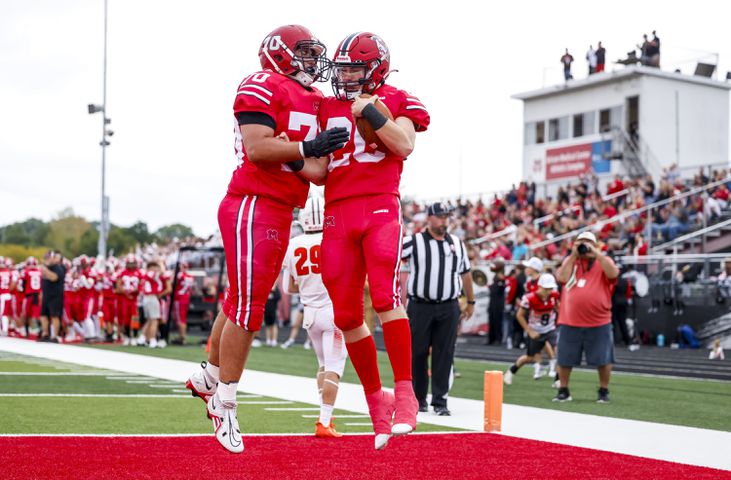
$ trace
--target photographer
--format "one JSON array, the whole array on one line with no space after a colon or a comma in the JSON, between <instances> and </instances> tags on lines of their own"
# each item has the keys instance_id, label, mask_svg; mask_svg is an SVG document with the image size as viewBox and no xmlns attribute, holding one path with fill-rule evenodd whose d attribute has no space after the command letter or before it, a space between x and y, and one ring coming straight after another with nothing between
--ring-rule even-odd
<instances>
[{"instance_id":1,"label":"photographer","mask_svg":"<svg viewBox=\"0 0 731 480\"><path fill-rule=\"evenodd\" d=\"M52 250L44 256L44 264L41 265L42 280L41 289L42 293L41 312L41 333L37 340L58 343L57 335L59 334L60 324L60 320L63 313L64 301L64 280L66 273L66 269L62 262L62 257L60 253ZM49 329L49 317L53 328Z\"/></svg>"},{"instance_id":2,"label":"photographer","mask_svg":"<svg viewBox=\"0 0 731 480\"><path fill-rule=\"evenodd\" d=\"M560 387L554 401L572 401L568 388L570 375L573 367L580 366L583 353L585 353L587 364L597 367L599 376L598 403L605 403L609 401L609 392L608 388L614 356L613 336L611 318L612 292L620 272L612 259L602 253L598 247L594 233L584 232L579 235L573 245L570 253L556 273L557 280L564 285L559 310L560 327L558 345L558 368Z\"/></svg>"}]
</instances>

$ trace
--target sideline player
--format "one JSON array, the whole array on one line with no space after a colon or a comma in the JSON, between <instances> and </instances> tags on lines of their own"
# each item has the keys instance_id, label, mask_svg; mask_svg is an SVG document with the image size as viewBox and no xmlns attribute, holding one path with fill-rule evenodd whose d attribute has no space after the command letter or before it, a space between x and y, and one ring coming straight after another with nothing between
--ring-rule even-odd
<instances>
[{"instance_id":1,"label":"sideline player","mask_svg":"<svg viewBox=\"0 0 731 480\"><path fill-rule=\"evenodd\" d=\"M335 326L332 302L322 281L321 270L321 248L324 210L322 197L315 194L309 198L304 208L300 210L299 219L305 233L291 240L284 264L286 273L284 278L290 293L299 293L304 309L303 326L306 330L316 354L319 366L317 377L318 391L320 395L320 413L316 428L315 436L320 438L341 437L332 422L332 414L347 355L342 332Z\"/></svg>"},{"instance_id":2,"label":"sideline player","mask_svg":"<svg viewBox=\"0 0 731 480\"><path fill-rule=\"evenodd\" d=\"M555 278L550 274L541 274L537 282L537 288L535 292L525 294L522 298L517 316L518 321L528 336L527 353L519 357L515 363L505 372L504 379L505 384L511 385L514 376L523 365L532 361L540 365L541 359L541 352L547 343L556 346L556 320L559 295ZM555 371L556 358L550 358L551 371ZM535 374L533 378L540 378Z\"/></svg>"},{"instance_id":3,"label":"sideline player","mask_svg":"<svg viewBox=\"0 0 731 480\"><path fill-rule=\"evenodd\" d=\"M403 229L399 185L404 159L413 152L416 133L427 130L430 120L427 110L415 96L385 83L390 71L390 53L384 41L373 33L359 32L348 35L339 45L334 55L332 82L335 96L327 98L320 108L319 119L321 128L345 127L351 135L348 143L331 156L325 185L325 213L322 249L322 276L333 303L336 324L343 332L350 359L363 386L375 434L375 449L385 448L391 435L402 435L415 430L418 404L413 391L411 367L411 336L408 318L402 305L399 278ZM374 340L364 321L363 300L366 275L374 308L381 320L386 348L394 374L395 394L382 390ZM369 123L386 148L379 150L373 145L367 145L355 127L355 120L361 117ZM394 118L390 120L375 108L374 102L379 99L388 107ZM369 100L359 96L363 93L372 94Z\"/></svg>"},{"instance_id":4,"label":"sideline player","mask_svg":"<svg viewBox=\"0 0 731 480\"><path fill-rule=\"evenodd\" d=\"M235 119L235 149L239 165L234 171L225 197L219 207L218 220L225 250L229 285L223 308L214 323L208 360L185 384L194 394L207 401L208 413L214 424L216 438L229 452L240 453L244 448L236 415L236 392L251 346L263 320L265 302L273 284L278 277L287 248L293 207L303 207L309 190L310 173L320 173L329 154L343 146L349 137L345 128L335 128L318 133L317 112L324 95L312 86L315 81L326 79L328 67L325 47L307 28L297 25L288 25L273 30L261 43L259 54L262 70L245 77L238 88L233 107Z\"/></svg>"}]
</instances>

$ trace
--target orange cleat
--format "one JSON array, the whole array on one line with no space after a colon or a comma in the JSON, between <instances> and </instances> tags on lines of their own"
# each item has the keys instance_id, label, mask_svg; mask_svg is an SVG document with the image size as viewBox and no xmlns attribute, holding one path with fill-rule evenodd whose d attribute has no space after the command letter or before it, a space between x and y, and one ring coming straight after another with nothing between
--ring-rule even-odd
<instances>
[{"instance_id":1,"label":"orange cleat","mask_svg":"<svg viewBox=\"0 0 731 480\"><path fill-rule=\"evenodd\" d=\"M338 438L344 435L335 430L335 424L331 421L329 427L324 427L319 421L315 423L316 427L315 436L318 438Z\"/></svg>"}]
</instances>

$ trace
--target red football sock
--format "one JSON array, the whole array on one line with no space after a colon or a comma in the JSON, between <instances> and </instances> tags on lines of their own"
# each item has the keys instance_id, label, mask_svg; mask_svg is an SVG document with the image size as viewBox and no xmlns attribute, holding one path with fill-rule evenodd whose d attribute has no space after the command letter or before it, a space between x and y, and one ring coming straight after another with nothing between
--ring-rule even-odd
<instances>
[{"instance_id":1,"label":"red football sock","mask_svg":"<svg viewBox=\"0 0 731 480\"><path fill-rule=\"evenodd\" d=\"M378 366L376 345L371 334L369 336L352 343L346 343L346 347L352 364L364 388L365 394L369 394L377 391L381 389L381 384Z\"/></svg>"},{"instance_id":2,"label":"red football sock","mask_svg":"<svg viewBox=\"0 0 731 480\"><path fill-rule=\"evenodd\" d=\"M383 323L383 335L386 348L394 374L394 381L408 380L412 381L412 352L410 328L408 319L404 318Z\"/></svg>"}]
</instances>

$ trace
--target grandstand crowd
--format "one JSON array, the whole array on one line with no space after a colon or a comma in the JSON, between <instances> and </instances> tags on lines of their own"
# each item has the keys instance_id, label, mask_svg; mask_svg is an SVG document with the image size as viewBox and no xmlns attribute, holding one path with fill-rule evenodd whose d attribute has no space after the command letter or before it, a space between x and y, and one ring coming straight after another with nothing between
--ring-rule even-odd
<instances>
[{"instance_id":1,"label":"grandstand crowd","mask_svg":"<svg viewBox=\"0 0 731 480\"><path fill-rule=\"evenodd\" d=\"M731 182L725 169L708 172L702 169L690 179L683 179L676 166L671 166L658 178L622 178L618 175L602 190L596 176L586 175L558 188L554 196L543 195L536 185L522 182L503 193L491 195L489 200L452 200L451 232L465 241L472 261L507 262L519 263L532 257L558 262L568 253L572 240L569 233L584 228L593 232L605 250L621 255L647 255L649 236L656 246L718 219L729 205L729 186ZM176 343L185 343L186 321L191 295L198 295L205 301L215 303L216 281L207 274L221 267L215 257L204 253L205 248L218 245L221 238L212 237L206 240L191 238L165 245L149 244L137 247L135 252L117 258L112 256L103 261L84 255L63 261L65 266L63 318L58 332L50 331L45 337L39 330L41 278L38 259L32 257L16 264L9 258L0 258L0 293L1 335L37 336L39 340L75 342L86 340L114 341L126 344L164 347L168 328L178 328ZM426 204L404 199L403 214L407 235L423 230L426 223ZM159 312L154 329L145 326L151 312L144 307L146 300L159 305L152 312ZM184 255L185 261L180 263L177 280L173 282L175 266L182 246L197 247ZM712 183L718 184L704 190L708 195L689 195L673 200L675 196ZM288 320L290 299L283 295L278 318ZM191 264L205 273L197 283L188 271ZM636 210L664 200L669 202L651 210Z\"/></svg>"},{"instance_id":2,"label":"grandstand crowd","mask_svg":"<svg viewBox=\"0 0 731 480\"><path fill-rule=\"evenodd\" d=\"M677 167L673 165L665 170L660 178L654 180L651 176L635 179L623 178L617 174L603 192L599 187L599 179L593 175L580 176L576 181L559 187L555 196L541 195L534 184L522 182L502 194L494 194L490 200L464 201L460 199L449 201L454 209L452 233L472 244L471 259L491 260L499 257L505 260L519 261L534 256L547 260L561 260L567 253L573 240L565 234L584 228L591 230L608 250L618 254L645 255L649 252L647 241L651 236L654 245L661 244L718 219L728 205L730 181L721 182L729 176L725 168L707 173L702 168L691 180L683 179ZM413 201L404 206L404 219L408 232L421 231L426 221L425 204ZM707 190L708 195L691 195L671 201L651 210L632 212L654 203L670 199L694 188L706 186L712 182L721 183Z\"/></svg>"}]
</instances>

